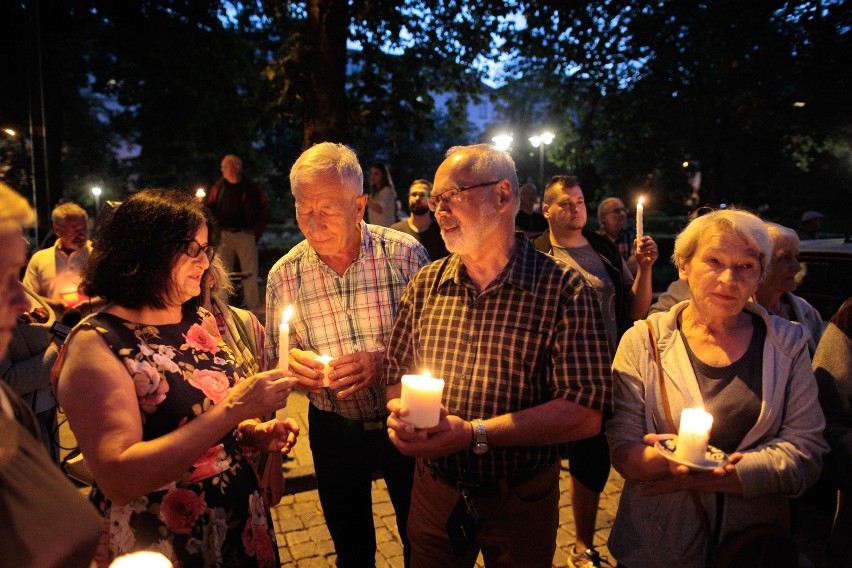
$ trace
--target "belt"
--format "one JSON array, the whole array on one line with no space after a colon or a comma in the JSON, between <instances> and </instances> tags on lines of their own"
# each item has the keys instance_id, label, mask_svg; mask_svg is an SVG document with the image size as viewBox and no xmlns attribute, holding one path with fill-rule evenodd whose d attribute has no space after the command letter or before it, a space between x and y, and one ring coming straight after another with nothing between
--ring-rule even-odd
<instances>
[{"instance_id":1,"label":"belt","mask_svg":"<svg viewBox=\"0 0 852 568\"><path fill-rule=\"evenodd\" d=\"M433 478L443 484L460 493L465 490L471 497L478 498L496 497L508 493L508 491L531 480L548 469L550 466L545 466L532 471L519 474L515 476L490 482L477 482L454 481L447 478L436 472L432 473Z\"/></svg>"},{"instance_id":2,"label":"belt","mask_svg":"<svg viewBox=\"0 0 852 568\"><path fill-rule=\"evenodd\" d=\"M386 428L386 424L384 420L380 420L378 421L363 421L359 423L362 425L363 430L367 431L378 430L382 430Z\"/></svg>"}]
</instances>

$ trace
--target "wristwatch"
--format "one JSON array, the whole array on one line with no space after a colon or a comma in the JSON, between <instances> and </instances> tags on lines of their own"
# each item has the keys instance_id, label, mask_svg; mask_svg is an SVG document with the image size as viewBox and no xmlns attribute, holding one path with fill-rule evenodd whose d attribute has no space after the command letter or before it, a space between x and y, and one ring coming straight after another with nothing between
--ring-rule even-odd
<instances>
[{"instance_id":1,"label":"wristwatch","mask_svg":"<svg viewBox=\"0 0 852 568\"><path fill-rule=\"evenodd\" d=\"M483 420L479 419L476 419L470 422L472 423L474 430L472 452L475 454L480 455L486 453L489 449L487 438L486 428Z\"/></svg>"}]
</instances>

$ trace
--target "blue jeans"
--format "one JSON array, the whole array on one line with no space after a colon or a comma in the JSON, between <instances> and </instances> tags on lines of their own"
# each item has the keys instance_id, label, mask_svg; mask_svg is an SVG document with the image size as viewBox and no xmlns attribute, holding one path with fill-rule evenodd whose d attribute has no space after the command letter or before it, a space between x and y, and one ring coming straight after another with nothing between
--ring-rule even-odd
<instances>
[{"instance_id":1,"label":"blue jeans","mask_svg":"<svg viewBox=\"0 0 852 568\"><path fill-rule=\"evenodd\" d=\"M395 512L398 530L404 547L405 565L409 566L410 552L406 530L413 480L414 460L399 453L390 441L385 426L367 430L362 422L347 419L335 413L322 411L311 405L309 409L309 439L313 456L320 500L337 555L337 565L342 568L351 567L361 568L375 566L376 539L372 513L372 475L377 468L382 471Z\"/></svg>"}]
</instances>

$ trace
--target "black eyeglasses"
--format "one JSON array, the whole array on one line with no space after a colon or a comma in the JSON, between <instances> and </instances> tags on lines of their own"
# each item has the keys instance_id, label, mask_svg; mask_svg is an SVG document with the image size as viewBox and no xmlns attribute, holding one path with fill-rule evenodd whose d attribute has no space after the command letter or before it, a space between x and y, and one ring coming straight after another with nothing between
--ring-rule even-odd
<instances>
[{"instance_id":1,"label":"black eyeglasses","mask_svg":"<svg viewBox=\"0 0 852 568\"><path fill-rule=\"evenodd\" d=\"M495 180L487 182L455 188L445 191L440 194L430 196L427 201L429 209L434 212L441 203L445 201L449 201L453 203L460 203L464 201L464 197L460 194L465 191L472 189L494 185L500 182L502 180Z\"/></svg>"},{"instance_id":2,"label":"black eyeglasses","mask_svg":"<svg viewBox=\"0 0 852 568\"><path fill-rule=\"evenodd\" d=\"M210 245L202 245L193 239L194 240L189 240L181 241L184 253L191 258L197 258L202 251L203 251L208 260L212 261L216 253L216 251L214 247Z\"/></svg>"}]
</instances>

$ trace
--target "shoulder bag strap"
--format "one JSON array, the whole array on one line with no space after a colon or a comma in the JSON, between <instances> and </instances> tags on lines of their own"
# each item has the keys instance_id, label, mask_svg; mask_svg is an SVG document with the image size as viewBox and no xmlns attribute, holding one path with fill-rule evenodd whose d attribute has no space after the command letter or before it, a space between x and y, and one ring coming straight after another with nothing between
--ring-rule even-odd
<instances>
[{"instance_id":1,"label":"shoulder bag strap","mask_svg":"<svg viewBox=\"0 0 852 568\"><path fill-rule=\"evenodd\" d=\"M645 320L649 330L651 346L653 351L658 372L658 382L661 395L661 399L667 423L672 434L677 431L675 427L668 398L657 340L653 326L649 319ZM708 518L697 491L690 491L693 503L703 528L710 533L710 526Z\"/></svg>"}]
</instances>

